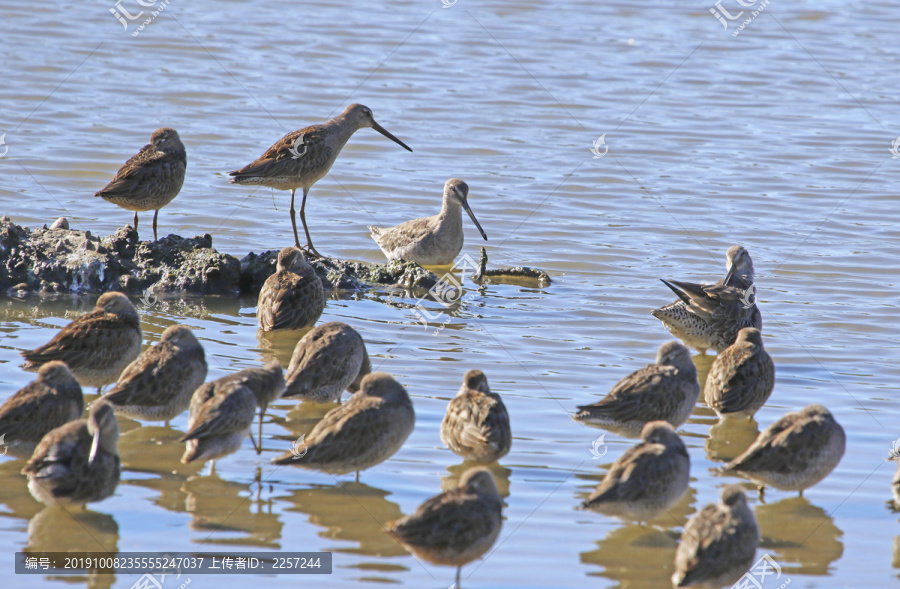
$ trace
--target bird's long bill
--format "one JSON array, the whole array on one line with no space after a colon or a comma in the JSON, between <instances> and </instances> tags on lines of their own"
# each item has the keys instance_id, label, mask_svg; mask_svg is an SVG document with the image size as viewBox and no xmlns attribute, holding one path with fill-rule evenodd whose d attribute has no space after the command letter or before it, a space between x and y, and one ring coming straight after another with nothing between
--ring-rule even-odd
<instances>
[{"instance_id":1,"label":"bird's long bill","mask_svg":"<svg viewBox=\"0 0 900 589\"><path fill-rule=\"evenodd\" d=\"M726 286L730 284L730 282L734 275L736 271L736 264L732 264L731 268L728 271L723 283Z\"/></svg>"},{"instance_id":2,"label":"bird's long bill","mask_svg":"<svg viewBox=\"0 0 900 589\"><path fill-rule=\"evenodd\" d=\"M414 151L400 140L389 132L379 124L373 121L372 127L377 131L386 137L390 139L402 147L411 152Z\"/></svg>"},{"instance_id":3,"label":"bird's long bill","mask_svg":"<svg viewBox=\"0 0 900 589\"><path fill-rule=\"evenodd\" d=\"M488 239L485 232L482 228L468 204L467 202L463 202L463 206L466 211L478 229L484 240L487 241Z\"/></svg>"},{"instance_id":4,"label":"bird's long bill","mask_svg":"<svg viewBox=\"0 0 900 589\"><path fill-rule=\"evenodd\" d=\"M100 435L101 435L99 427L94 431L91 447L89 457L89 465L92 465L98 452L100 441Z\"/></svg>"}]
</instances>

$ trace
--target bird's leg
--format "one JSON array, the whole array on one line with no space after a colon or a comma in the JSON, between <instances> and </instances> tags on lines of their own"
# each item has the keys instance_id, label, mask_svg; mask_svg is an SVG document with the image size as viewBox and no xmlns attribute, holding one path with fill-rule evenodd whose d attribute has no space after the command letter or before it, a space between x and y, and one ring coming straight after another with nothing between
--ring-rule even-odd
<instances>
[{"instance_id":1,"label":"bird's leg","mask_svg":"<svg viewBox=\"0 0 900 589\"><path fill-rule=\"evenodd\" d=\"M137 232L138 226L138 213L139 212L135 211L133 220L134 226L135 231Z\"/></svg>"},{"instance_id":2,"label":"bird's leg","mask_svg":"<svg viewBox=\"0 0 900 589\"><path fill-rule=\"evenodd\" d=\"M455 589L459 589L460 587L460 582L461 566L458 566L457 571L456 578Z\"/></svg>"},{"instance_id":3,"label":"bird's leg","mask_svg":"<svg viewBox=\"0 0 900 589\"><path fill-rule=\"evenodd\" d=\"M154 241L158 241L157 230L157 220L159 209L156 209L154 213L153 222L152 224L154 236Z\"/></svg>"},{"instance_id":4,"label":"bird's leg","mask_svg":"<svg viewBox=\"0 0 900 589\"><path fill-rule=\"evenodd\" d=\"M208 472L208 476L214 476L215 472L215 458L210 461L209 471Z\"/></svg>"},{"instance_id":5,"label":"bird's leg","mask_svg":"<svg viewBox=\"0 0 900 589\"><path fill-rule=\"evenodd\" d=\"M290 212L295 242L296 247L300 248L299 240L296 227L296 220L294 203L295 199L295 188L291 188L291 199ZM301 207L301 220L303 217L303 207ZM305 203L305 188L304 190L304 205ZM305 227L305 220L304 222L304 229Z\"/></svg>"},{"instance_id":6,"label":"bird's leg","mask_svg":"<svg viewBox=\"0 0 900 589\"><path fill-rule=\"evenodd\" d=\"M249 437L253 446L254 449L258 455L262 452L260 448L261 444L258 446L254 437L250 432L248 437Z\"/></svg>"},{"instance_id":7,"label":"bird's leg","mask_svg":"<svg viewBox=\"0 0 900 589\"><path fill-rule=\"evenodd\" d=\"M303 197L301 205L300 215L307 241L306 250L317 257L323 257L315 249L312 243L305 217L305 206L308 193L308 188L303 188ZM296 237L296 230L295 232L295 239Z\"/></svg>"},{"instance_id":8,"label":"bird's leg","mask_svg":"<svg viewBox=\"0 0 900 589\"><path fill-rule=\"evenodd\" d=\"M356 471L356 482L359 483L359 471Z\"/></svg>"},{"instance_id":9,"label":"bird's leg","mask_svg":"<svg viewBox=\"0 0 900 589\"><path fill-rule=\"evenodd\" d=\"M758 496L759 500L761 503L765 503L764 498L765 485L760 485L758 488Z\"/></svg>"},{"instance_id":10,"label":"bird's leg","mask_svg":"<svg viewBox=\"0 0 900 589\"><path fill-rule=\"evenodd\" d=\"M260 407L259 421L258 434L257 438L259 441L259 446L257 449L257 454L261 454L262 446L262 434L263 422L265 407Z\"/></svg>"}]
</instances>

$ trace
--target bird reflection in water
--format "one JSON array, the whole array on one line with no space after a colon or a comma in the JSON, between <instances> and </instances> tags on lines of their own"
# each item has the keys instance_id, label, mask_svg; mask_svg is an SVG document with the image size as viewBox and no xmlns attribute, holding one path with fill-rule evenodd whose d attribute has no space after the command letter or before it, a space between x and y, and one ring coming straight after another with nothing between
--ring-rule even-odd
<instances>
[{"instance_id":1,"label":"bird reflection in water","mask_svg":"<svg viewBox=\"0 0 900 589\"><path fill-rule=\"evenodd\" d=\"M705 443L706 456L710 461L723 462L729 462L744 452L755 440L759 434L759 424L753 419L742 419L724 418L711 427Z\"/></svg>"},{"instance_id":2,"label":"bird reflection in water","mask_svg":"<svg viewBox=\"0 0 900 589\"><path fill-rule=\"evenodd\" d=\"M829 574L829 565L842 557L843 545L840 539L843 533L824 509L812 504L804 497L794 496L769 504L757 504L755 513L762 537L760 548L771 554L776 561L781 563L785 573L793 573L824 576Z\"/></svg>"}]
</instances>

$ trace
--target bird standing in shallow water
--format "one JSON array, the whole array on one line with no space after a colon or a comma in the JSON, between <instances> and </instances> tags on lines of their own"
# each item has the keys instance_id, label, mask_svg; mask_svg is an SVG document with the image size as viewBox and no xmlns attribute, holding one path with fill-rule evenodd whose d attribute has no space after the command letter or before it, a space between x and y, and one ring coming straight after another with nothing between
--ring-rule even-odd
<instances>
[{"instance_id":1,"label":"bird standing in shallow water","mask_svg":"<svg viewBox=\"0 0 900 589\"><path fill-rule=\"evenodd\" d=\"M281 397L285 389L285 381L282 366L276 361L272 361L262 368L248 368L222 378L219 380L243 383L255 396L259 410L258 444L256 448L257 455L262 452L262 443L261 439L264 414L269 404Z\"/></svg>"},{"instance_id":2,"label":"bird standing in shallow water","mask_svg":"<svg viewBox=\"0 0 900 589\"><path fill-rule=\"evenodd\" d=\"M244 438L249 435L258 403L253 393L245 382L224 378L204 384L195 391L191 400L188 431L179 441L187 442L185 452L180 461L185 464L197 460L210 460L209 475L215 472L215 460L237 451L240 447Z\"/></svg>"},{"instance_id":3,"label":"bird standing in shallow water","mask_svg":"<svg viewBox=\"0 0 900 589\"><path fill-rule=\"evenodd\" d=\"M159 210L171 202L179 193L184 180L186 167L186 150L176 130L171 128L159 128L152 133L150 144L145 146L119 169L112 181L94 195L126 209L134 211L134 230L138 230L138 212L151 210L155 210L153 221L154 242L157 238L157 219Z\"/></svg>"},{"instance_id":4,"label":"bird standing in shallow water","mask_svg":"<svg viewBox=\"0 0 900 589\"><path fill-rule=\"evenodd\" d=\"M706 404L721 417L728 416L752 418L756 411L765 404L772 392L775 380L775 369L773 361L764 348L760 331L754 328L743 328L739 332L735 343L717 355L706 380L704 392Z\"/></svg>"},{"instance_id":5,"label":"bird standing in shallow water","mask_svg":"<svg viewBox=\"0 0 900 589\"><path fill-rule=\"evenodd\" d=\"M468 460L486 464L495 462L509 452L512 440L508 412L500 396L490 391L485 374L480 370L470 370L465 373L462 385L457 395L450 401L441 424L440 435L441 441L456 454Z\"/></svg>"},{"instance_id":6,"label":"bird standing in shallow water","mask_svg":"<svg viewBox=\"0 0 900 589\"><path fill-rule=\"evenodd\" d=\"M305 217L306 198L311 187L327 174L345 144L358 129L371 127L407 150L412 151L409 147L390 133L375 121L371 109L361 104L351 104L339 115L323 123L288 133L272 146L258 159L238 170L230 172L231 183L268 186L275 189L292 191L290 212L296 247L300 247L296 226L294 202L296 188L303 188L303 193L300 215L307 241L306 249L315 256L320 256L313 246Z\"/></svg>"},{"instance_id":7,"label":"bird standing in shallow water","mask_svg":"<svg viewBox=\"0 0 900 589\"><path fill-rule=\"evenodd\" d=\"M445 184L441 211L438 215L411 220L394 227L387 228L372 226L368 227L372 237L389 260L401 260L413 262L423 266L430 265L446 265L452 263L461 250L464 243L464 234L462 224L462 208L466 211L486 242L488 238L468 204L467 198L469 189L467 184L459 179L451 178Z\"/></svg>"},{"instance_id":8,"label":"bird standing in shallow water","mask_svg":"<svg viewBox=\"0 0 900 589\"><path fill-rule=\"evenodd\" d=\"M288 369L284 398L295 398L320 403L339 401L345 389L354 393L359 390L362 379L373 370L362 336L354 329L343 322L328 322L311 330L300 339L294 349Z\"/></svg>"},{"instance_id":9,"label":"bird standing in shallow water","mask_svg":"<svg viewBox=\"0 0 900 589\"><path fill-rule=\"evenodd\" d=\"M323 286L315 270L306 260L301 250L296 247L289 247L281 250L278 255L276 272L267 278L258 296L257 317L259 326L266 332L279 330L300 329L313 326L322 315L325 305L325 298Z\"/></svg>"}]
</instances>

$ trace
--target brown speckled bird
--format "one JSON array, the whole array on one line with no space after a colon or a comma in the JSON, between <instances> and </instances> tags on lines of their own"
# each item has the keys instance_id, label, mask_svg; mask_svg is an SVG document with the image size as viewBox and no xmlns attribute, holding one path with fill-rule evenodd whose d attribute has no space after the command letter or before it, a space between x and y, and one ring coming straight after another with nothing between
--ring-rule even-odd
<instances>
[{"instance_id":1,"label":"brown speckled bird","mask_svg":"<svg viewBox=\"0 0 900 589\"><path fill-rule=\"evenodd\" d=\"M628 437L637 437L646 423L663 419L676 428L686 421L694 409L700 390L696 369L689 350L678 342L663 343L658 350L656 362L634 372L617 383L605 398L591 405L579 406L574 419L592 425L598 426Z\"/></svg>"},{"instance_id":2,"label":"brown speckled bird","mask_svg":"<svg viewBox=\"0 0 900 589\"><path fill-rule=\"evenodd\" d=\"M406 390L387 373L377 372L369 374L362 380L361 389L346 402L328 412L304 439L306 453L299 457L293 452L288 452L272 460L277 464L288 464L327 472L333 475L355 472L358 480L359 472L384 461L397 452L413 430L415 419L412 403Z\"/></svg>"},{"instance_id":3,"label":"brown speckled bird","mask_svg":"<svg viewBox=\"0 0 900 589\"><path fill-rule=\"evenodd\" d=\"M204 382L207 374L207 366L204 349L189 327L173 324L165 330L157 344L148 348L123 371L116 384L104 395L104 399L114 405L116 413L132 419L138 419L168 422L188 409L193 392Z\"/></svg>"},{"instance_id":4,"label":"brown speckled bird","mask_svg":"<svg viewBox=\"0 0 900 589\"><path fill-rule=\"evenodd\" d=\"M259 416L258 443L256 447L257 455L262 452L262 429L264 414L269 404L281 397L285 389L285 381L282 367L277 361L273 361L260 368L248 368L224 377L219 380L243 383L253 393L259 407Z\"/></svg>"},{"instance_id":5,"label":"brown speckled bird","mask_svg":"<svg viewBox=\"0 0 900 589\"><path fill-rule=\"evenodd\" d=\"M685 445L670 424L664 421L654 421L645 425L642 431L642 442L631 448L615 461L600 484L583 504L582 508L624 519L643 521L648 521L658 516L676 504L688 489L690 474L690 461Z\"/></svg>"},{"instance_id":6,"label":"brown speckled bird","mask_svg":"<svg viewBox=\"0 0 900 589\"><path fill-rule=\"evenodd\" d=\"M721 417L728 416L750 418L765 404L772 392L775 380L775 369L773 361L764 348L761 333L756 328L743 328L739 332L735 343L718 354L708 374L704 391L706 404Z\"/></svg>"},{"instance_id":7,"label":"brown speckled bird","mask_svg":"<svg viewBox=\"0 0 900 589\"><path fill-rule=\"evenodd\" d=\"M76 379L84 387L99 387L116 381L123 370L141 353L142 334L138 312L126 296L117 292L109 292L100 296L96 304L95 310L80 317L59 331L48 343L33 350L20 352L26 360L25 370L34 370L46 362L57 360L65 362Z\"/></svg>"},{"instance_id":8,"label":"brown speckled bird","mask_svg":"<svg viewBox=\"0 0 900 589\"><path fill-rule=\"evenodd\" d=\"M204 384L195 391L191 400L188 431L180 440L187 443L181 462L185 464L197 460L210 461L209 474L214 472L216 459L237 451L245 438L249 435L258 403L251 389L242 380L232 380L227 377Z\"/></svg>"},{"instance_id":9,"label":"brown speckled bird","mask_svg":"<svg viewBox=\"0 0 900 589\"><path fill-rule=\"evenodd\" d=\"M322 314L325 306L324 290L321 281L313 268L306 260L301 250L296 247L289 247L281 250L278 255L276 272L267 278L259 294L257 310L258 325L265 331L300 329L313 326Z\"/></svg>"},{"instance_id":10,"label":"brown speckled bird","mask_svg":"<svg viewBox=\"0 0 900 589\"><path fill-rule=\"evenodd\" d=\"M733 585L753 566L756 550L760 539L759 529L754 515L747 504L743 489L738 485L729 485L723 489L718 503L708 505L690 519L685 526L675 556L675 571L672 577L673 587L701 587L710 589Z\"/></svg>"},{"instance_id":11,"label":"brown speckled bird","mask_svg":"<svg viewBox=\"0 0 900 589\"><path fill-rule=\"evenodd\" d=\"M822 480L838 465L845 451L846 439L844 430L825 407L819 404L811 404L800 411L787 413L759 434L755 442L739 456L720 469L719 473L736 473L752 480L758 484L761 498L766 485L780 490L801 492Z\"/></svg>"},{"instance_id":12,"label":"brown speckled bird","mask_svg":"<svg viewBox=\"0 0 900 589\"><path fill-rule=\"evenodd\" d=\"M238 170L230 172L231 183L268 186L275 189L291 191L290 212L296 247L300 247L296 226L294 202L296 188L303 188L303 194L300 215L307 241L308 252L320 256L313 247L305 217L306 198L311 187L327 174L343 147L354 133L361 128L371 127L407 150L412 151L408 146L391 134L374 120L371 109L361 104L351 104L339 115L325 122L288 133L268 149L258 159Z\"/></svg>"},{"instance_id":13,"label":"brown speckled bird","mask_svg":"<svg viewBox=\"0 0 900 589\"><path fill-rule=\"evenodd\" d=\"M113 407L101 400L91 404L88 418L70 422L47 433L22 471L29 479L28 488L34 498L45 505L64 504L81 505L102 500L112 495L118 485L121 468L117 445L119 432Z\"/></svg>"},{"instance_id":14,"label":"brown speckled bird","mask_svg":"<svg viewBox=\"0 0 900 589\"><path fill-rule=\"evenodd\" d=\"M296 398L319 403L339 401L345 389L354 392L358 391L363 377L371 372L372 366L363 339L357 331L345 323L337 322L328 322L313 329L296 343L288 369L284 398Z\"/></svg>"},{"instance_id":15,"label":"brown speckled bird","mask_svg":"<svg viewBox=\"0 0 900 589\"><path fill-rule=\"evenodd\" d=\"M462 386L456 396L450 401L441 424L440 435L441 441L456 454L467 460L486 464L495 462L508 453L511 446L512 439L508 412L500 396L490 391L485 374L480 370L470 370L465 373Z\"/></svg>"},{"instance_id":16,"label":"brown speckled bird","mask_svg":"<svg viewBox=\"0 0 900 589\"><path fill-rule=\"evenodd\" d=\"M150 142L120 168L112 181L95 195L128 210L134 211L134 230L138 229L138 212L151 210L155 210L153 221L154 242L157 238L157 219L159 210L171 202L179 193L184 180L186 167L186 150L176 130L171 128L159 128L152 133Z\"/></svg>"},{"instance_id":17,"label":"brown speckled bird","mask_svg":"<svg viewBox=\"0 0 900 589\"><path fill-rule=\"evenodd\" d=\"M484 555L496 541L502 525L502 503L493 477L485 467L476 467L468 470L463 474L458 488L436 495L420 505L414 513L395 522L389 526L388 533L419 557L434 564L457 567L455 587L459 587L461 567Z\"/></svg>"},{"instance_id":18,"label":"brown speckled bird","mask_svg":"<svg viewBox=\"0 0 900 589\"><path fill-rule=\"evenodd\" d=\"M37 445L48 432L69 422L79 419L84 411L84 401L81 387L64 363L59 361L51 361L40 367L37 379L15 393L0 406L0 432L4 437L4 442L8 445L9 453L16 456L31 456Z\"/></svg>"}]
</instances>

